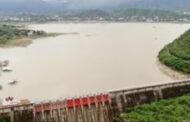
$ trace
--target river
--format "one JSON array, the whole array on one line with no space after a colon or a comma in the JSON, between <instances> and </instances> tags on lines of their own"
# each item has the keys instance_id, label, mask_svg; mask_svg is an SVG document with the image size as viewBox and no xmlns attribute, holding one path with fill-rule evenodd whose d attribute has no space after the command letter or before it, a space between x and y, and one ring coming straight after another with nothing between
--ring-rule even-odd
<instances>
[{"instance_id":1,"label":"river","mask_svg":"<svg viewBox=\"0 0 190 122\"><path fill-rule=\"evenodd\" d=\"M170 42L189 28L190 28L190 24L180 24L158 23L96 23L92 24L88 23L84 24L36 24L28 26L33 29L43 30L47 32L70 33L79 33L77 34L70 34L53 37L43 38L34 40L34 43L25 48L23 47L17 47L5 49L0 49L0 59L10 59L10 66L14 71L11 73L1 73L0 82L3 86L3 89L0 93L0 97L4 98L8 96L13 96L18 99L42 100L49 99L71 97L108 91L155 84L158 84L172 81L173 80L162 72L157 65L157 55L160 49L166 44ZM11 79L16 79L20 82L14 86L9 86L8 83Z\"/></svg>"}]
</instances>

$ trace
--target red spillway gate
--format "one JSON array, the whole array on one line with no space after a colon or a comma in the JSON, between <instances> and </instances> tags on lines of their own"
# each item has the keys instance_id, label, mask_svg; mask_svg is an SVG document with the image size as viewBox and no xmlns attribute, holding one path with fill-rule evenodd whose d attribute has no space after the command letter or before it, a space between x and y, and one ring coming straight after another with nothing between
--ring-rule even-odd
<instances>
[{"instance_id":1,"label":"red spillway gate","mask_svg":"<svg viewBox=\"0 0 190 122\"><path fill-rule=\"evenodd\" d=\"M98 95L94 95L82 97L70 99L61 100L53 102L43 102L38 104L34 104L34 108L35 112L50 111L48 110L56 109L67 108L71 108L83 106L86 106L94 104L101 104L101 103L103 104L109 102L109 103L111 102L111 98L110 98L109 94L100 94Z\"/></svg>"}]
</instances>

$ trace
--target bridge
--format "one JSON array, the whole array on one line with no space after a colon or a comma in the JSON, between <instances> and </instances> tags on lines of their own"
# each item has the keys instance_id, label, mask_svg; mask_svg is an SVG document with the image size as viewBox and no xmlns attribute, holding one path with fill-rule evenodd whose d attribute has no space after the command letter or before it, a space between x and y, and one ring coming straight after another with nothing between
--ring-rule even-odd
<instances>
[{"instance_id":1,"label":"bridge","mask_svg":"<svg viewBox=\"0 0 190 122\"><path fill-rule=\"evenodd\" d=\"M6 122L121 122L119 115L123 112L125 108L132 107L136 105L153 102L161 99L165 99L173 97L180 96L185 94L190 93L190 79L181 81L164 84L155 85L143 87L113 91L106 93L80 97L71 99L67 99L51 101L44 101L37 103L24 104L8 106L4 106L0 107L0 117L6 120Z\"/></svg>"}]
</instances>

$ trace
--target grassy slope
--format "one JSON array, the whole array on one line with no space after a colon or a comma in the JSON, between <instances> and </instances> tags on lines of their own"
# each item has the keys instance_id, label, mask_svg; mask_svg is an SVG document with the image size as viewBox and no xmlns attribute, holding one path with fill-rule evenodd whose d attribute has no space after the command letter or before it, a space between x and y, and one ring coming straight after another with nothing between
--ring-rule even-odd
<instances>
[{"instance_id":1,"label":"grassy slope","mask_svg":"<svg viewBox=\"0 0 190 122\"><path fill-rule=\"evenodd\" d=\"M180 97L173 98L165 100L163 100L149 104L140 105L130 109L126 110L126 113L124 113L121 115L124 120L124 121L129 122L190 122L190 93L189 95L185 95Z\"/></svg>"},{"instance_id":2,"label":"grassy slope","mask_svg":"<svg viewBox=\"0 0 190 122\"><path fill-rule=\"evenodd\" d=\"M171 43L164 47L160 52L158 57L161 62L166 65L174 69L185 73L190 73L190 30L188 30L182 35Z\"/></svg>"}]
</instances>

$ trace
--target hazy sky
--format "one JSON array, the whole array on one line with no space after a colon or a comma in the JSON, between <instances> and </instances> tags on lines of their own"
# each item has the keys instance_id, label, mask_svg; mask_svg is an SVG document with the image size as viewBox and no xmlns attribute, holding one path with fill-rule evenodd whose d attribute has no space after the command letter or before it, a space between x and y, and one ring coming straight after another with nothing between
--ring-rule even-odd
<instances>
[{"instance_id":1,"label":"hazy sky","mask_svg":"<svg viewBox=\"0 0 190 122\"><path fill-rule=\"evenodd\" d=\"M59 1L68 2L81 3L93 3L98 4L111 3L119 3L125 1L130 1L132 0L43 0L46 1ZM132 1L137 1L138 0L134 0Z\"/></svg>"},{"instance_id":2,"label":"hazy sky","mask_svg":"<svg viewBox=\"0 0 190 122\"><path fill-rule=\"evenodd\" d=\"M29 4L28 7L31 3L31 6L35 4L35 6L40 7L40 5L44 5L45 6L42 1L47 1L45 2L50 4L46 4L48 6L58 7L62 8L71 9L92 9L103 8L116 6L125 2L126 3L128 1L136 1L138 0L0 0L0 4L1 8L7 6L5 7L9 7L10 4L11 6L10 8L15 6L15 8L17 4L20 5L26 5L27 3Z\"/></svg>"},{"instance_id":3,"label":"hazy sky","mask_svg":"<svg viewBox=\"0 0 190 122\"><path fill-rule=\"evenodd\" d=\"M106 6L114 6L120 4L124 2L127 3L125 2L130 1L132 0L43 0L46 1L53 2L57 1L58 3L58 1L63 3L67 3L71 6L68 7L73 8L96 8ZM137 1L138 0L134 0L132 1Z\"/></svg>"}]
</instances>

